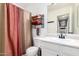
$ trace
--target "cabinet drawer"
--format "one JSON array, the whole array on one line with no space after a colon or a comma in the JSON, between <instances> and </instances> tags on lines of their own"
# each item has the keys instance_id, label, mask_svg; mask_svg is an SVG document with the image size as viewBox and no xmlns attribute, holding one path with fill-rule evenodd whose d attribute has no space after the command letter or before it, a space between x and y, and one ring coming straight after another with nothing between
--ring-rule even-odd
<instances>
[{"instance_id":1,"label":"cabinet drawer","mask_svg":"<svg viewBox=\"0 0 79 59\"><path fill-rule=\"evenodd\" d=\"M40 46L44 47L53 51L59 51L61 46L56 44L50 43L52 42L47 42L41 41L40 44Z\"/></svg>"},{"instance_id":2,"label":"cabinet drawer","mask_svg":"<svg viewBox=\"0 0 79 59\"><path fill-rule=\"evenodd\" d=\"M79 49L77 48L70 47L64 46L62 46L62 53L63 55L66 54L73 56L79 56Z\"/></svg>"}]
</instances>

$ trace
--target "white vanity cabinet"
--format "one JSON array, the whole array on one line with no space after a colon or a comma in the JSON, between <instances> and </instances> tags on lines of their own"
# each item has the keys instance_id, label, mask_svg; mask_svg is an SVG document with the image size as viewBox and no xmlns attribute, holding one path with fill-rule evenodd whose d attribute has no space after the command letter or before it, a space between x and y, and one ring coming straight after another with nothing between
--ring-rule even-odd
<instances>
[{"instance_id":1,"label":"white vanity cabinet","mask_svg":"<svg viewBox=\"0 0 79 59\"><path fill-rule=\"evenodd\" d=\"M48 42L42 41L41 42L40 47L42 50L42 55L45 56L59 56L60 54L60 48L59 47L61 46L54 44Z\"/></svg>"},{"instance_id":2,"label":"white vanity cabinet","mask_svg":"<svg viewBox=\"0 0 79 59\"><path fill-rule=\"evenodd\" d=\"M77 47L78 48L74 47L65 45L54 42L50 42L37 39L34 40L35 44L34 42L35 46L36 46L41 48L42 52L42 56L79 56L79 48Z\"/></svg>"},{"instance_id":3,"label":"white vanity cabinet","mask_svg":"<svg viewBox=\"0 0 79 59\"><path fill-rule=\"evenodd\" d=\"M72 47L62 45L49 42L41 41L40 47L42 50L42 55L45 56L79 56L79 49L78 48L74 48Z\"/></svg>"}]
</instances>

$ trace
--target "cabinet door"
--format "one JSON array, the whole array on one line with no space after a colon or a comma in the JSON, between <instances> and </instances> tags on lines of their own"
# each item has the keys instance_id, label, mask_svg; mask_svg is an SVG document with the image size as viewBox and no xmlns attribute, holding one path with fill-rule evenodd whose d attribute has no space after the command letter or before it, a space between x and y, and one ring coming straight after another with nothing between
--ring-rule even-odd
<instances>
[{"instance_id":1,"label":"cabinet door","mask_svg":"<svg viewBox=\"0 0 79 59\"><path fill-rule=\"evenodd\" d=\"M64 53L60 56L72 56L72 55L68 53Z\"/></svg>"},{"instance_id":2,"label":"cabinet door","mask_svg":"<svg viewBox=\"0 0 79 59\"><path fill-rule=\"evenodd\" d=\"M42 51L42 55L45 56L59 56L60 54L60 45L54 44L50 42L41 41L40 44L41 42L40 47Z\"/></svg>"},{"instance_id":3,"label":"cabinet door","mask_svg":"<svg viewBox=\"0 0 79 59\"><path fill-rule=\"evenodd\" d=\"M42 52L42 56L59 56L58 52L56 51L50 50L50 49L43 46L44 47L41 47Z\"/></svg>"},{"instance_id":4,"label":"cabinet door","mask_svg":"<svg viewBox=\"0 0 79 59\"><path fill-rule=\"evenodd\" d=\"M79 56L79 49L77 48L75 48L67 46L63 46L61 47L62 49L62 56Z\"/></svg>"},{"instance_id":5,"label":"cabinet door","mask_svg":"<svg viewBox=\"0 0 79 59\"><path fill-rule=\"evenodd\" d=\"M60 47L60 45L49 42L43 41L41 41L40 44L40 46L44 47L53 51L55 51L59 52L60 50L61 45Z\"/></svg>"}]
</instances>

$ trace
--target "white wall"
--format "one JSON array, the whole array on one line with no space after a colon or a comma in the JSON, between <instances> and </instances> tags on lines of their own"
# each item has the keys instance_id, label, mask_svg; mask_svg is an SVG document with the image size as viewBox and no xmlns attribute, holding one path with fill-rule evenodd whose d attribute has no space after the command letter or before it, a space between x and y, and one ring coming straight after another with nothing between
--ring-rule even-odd
<instances>
[{"instance_id":1,"label":"white wall","mask_svg":"<svg viewBox=\"0 0 79 59\"><path fill-rule=\"evenodd\" d=\"M71 22L70 28L71 26L74 26L70 29L70 32L71 30L74 32L74 34L79 34L79 26L78 25L79 23L78 21L79 20L78 17L79 15L78 15L79 13L78 13L79 3L78 4L76 3L76 4L69 4L67 5L65 4L63 7L61 3L60 5L56 6L55 7L53 6L53 7L49 7L49 11L48 11L48 19L50 21L50 20L54 20L55 22L54 24L52 24L52 27L50 26L50 24L48 25L49 27L48 31L50 33L52 32L52 33L56 33L57 27L56 27L56 21L57 19L56 18L58 14L70 13L72 15L70 16L71 17L71 21L73 21L73 22ZM61 6L60 8L59 6ZM54 26L53 26L54 25Z\"/></svg>"},{"instance_id":2,"label":"white wall","mask_svg":"<svg viewBox=\"0 0 79 59\"><path fill-rule=\"evenodd\" d=\"M52 33L53 34L57 33L57 16L60 15L69 14L69 18L70 16L69 21L69 32L72 32L73 30L72 24L73 18L72 17L73 11L72 7L74 7L72 5L68 5L62 6L61 4L57 6L53 6L53 9L51 6L48 10L48 21L54 21L54 23L49 23L47 28L48 32L48 33ZM58 8L58 6L59 6L59 7Z\"/></svg>"},{"instance_id":3,"label":"white wall","mask_svg":"<svg viewBox=\"0 0 79 59\"><path fill-rule=\"evenodd\" d=\"M46 31L47 27L47 4L43 3L37 3L35 4L36 3L30 4L29 5L28 3L27 8L32 14L33 15L44 14L44 28L39 29L42 31L40 31L40 35L43 36L46 34L47 34L47 29ZM36 36L36 29L33 29L33 36Z\"/></svg>"},{"instance_id":4,"label":"white wall","mask_svg":"<svg viewBox=\"0 0 79 59\"><path fill-rule=\"evenodd\" d=\"M39 29L42 30L40 31L40 35L43 36L46 34L47 34L47 29L46 31L47 27L47 4L41 3L37 3L39 4L29 4L28 3L27 8L32 14L33 15L44 14L44 28ZM33 29L33 36L36 36L36 29Z\"/></svg>"},{"instance_id":5,"label":"white wall","mask_svg":"<svg viewBox=\"0 0 79 59\"><path fill-rule=\"evenodd\" d=\"M74 20L75 24L74 23L75 27L75 31L74 29L75 34L79 34L79 25L78 27L79 21L78 23L79 18L78 20L79 14L78 14L79 2L78 4L76 3L74 7L74 18L75 16Z\"/></svg>"}]
</instances>

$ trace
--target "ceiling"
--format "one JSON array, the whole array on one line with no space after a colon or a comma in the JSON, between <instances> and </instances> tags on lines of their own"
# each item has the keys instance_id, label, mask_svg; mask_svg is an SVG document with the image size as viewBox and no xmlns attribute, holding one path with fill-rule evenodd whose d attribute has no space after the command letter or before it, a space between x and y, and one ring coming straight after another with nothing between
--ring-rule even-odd
<instances>
[{"instance_id":1,"label":"ceiling","mask_svg":"<svg viewBox=\"0 0 79 59\"><path fill-rule=\"evenodd\" d=\"M51 4L52 3L16 3L17 5L25 9L27 9L29 7L35 7L36 6L41 7L43 5L47 5L47 6Z\"/></svg>"},{"instance_id":2,"label":"ceiling","mask_svg":"<svg viewBox=\"0 0 79 59\"><path fill-rule=\"evenodd\" d=\"M48 6L48 8L49 11L52 10L58 9L64 7L72 5L75 5L72 3L55 3Z\"/></svg>"}]
</instances>

